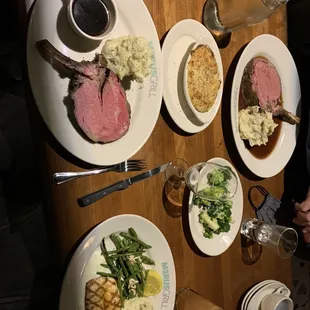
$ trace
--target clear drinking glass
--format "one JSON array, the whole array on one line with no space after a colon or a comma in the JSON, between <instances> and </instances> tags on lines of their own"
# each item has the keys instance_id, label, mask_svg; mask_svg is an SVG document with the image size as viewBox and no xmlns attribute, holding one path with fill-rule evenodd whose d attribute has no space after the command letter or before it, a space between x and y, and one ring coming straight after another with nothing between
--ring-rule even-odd
<instances>
[{"instance_id":1,"label":"clear drinking glass","mask_svg":"<svg viewBox=\"0 0 310 310\"><path fill-rule=\"evenodd\" d=\"M165 193L166 202L165 205L166 209L171 215L176 216L180 216L182 213L182 208L184 192L186 184L184 175L188 168L188 164L185 160L180 158L175 158L171 163L166 170L165 175L166 176Z\"/></svg>"},{"instance_id":2,"label":"clear drinking glass","mask_svg":"<svg viewBox=\"0 0 310 310\"><path fill-rule=\"evenodd\" d=\"M282 226L270 224L254 218L243 221L241 228L241 233L247 237L268 248L277 254L282 258L288 258L292 256L296 249L298 244L298 234L294 229Z\"/></svg>"},{"instance_id":3,"label":"clear drinking glass","mask_svg":"<svg viewBox=\"0 0 310 310\"><path fill-rule=\"evenodd\" d=\"M194 291L188 288L185 288L180 290L177 294L176 303L176 310L205 310L209 309L216 310L224 310L211 302L207 300Z\"/></svg>"},{"instance_id":4,"label":"clear drinking glass","mask_svg":"<svg viewBox=\"0 0 310 310\"><path fill-rule=\"evenodd\" d=\"M278 8L281 3L285 3L289 0L207 0L204 7L203 16L203 23L211 32L215 37L234 31L241 28L261 22L270 16Z\"/></svg>"},{"instance_id":5,"label":"clear drinking glass","mask_svg":"<svg viewBox=\"0 0 310 310\"><path fill-rule=\"evenodd\" d=\"M232 198L236 193L238 186L238 182L237 178L235 174L230 167L208 162L203 162L195 165L189 168L185 173L185 179L187 185L194 194L202 198L209 200L227 200ZM218 189L215 189L216 186L209 185L208 174L217 169L219 169L224 172L225 175L229 175L230 177L229 181L227 181L227 191L222 191Z\"/></svg>"}]
</instances>

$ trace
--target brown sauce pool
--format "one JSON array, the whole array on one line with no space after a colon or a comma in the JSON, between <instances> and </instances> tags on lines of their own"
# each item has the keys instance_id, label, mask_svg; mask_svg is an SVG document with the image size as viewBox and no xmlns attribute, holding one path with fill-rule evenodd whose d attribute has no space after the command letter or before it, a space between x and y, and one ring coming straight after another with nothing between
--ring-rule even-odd
<instances>
[{"instance_id":1,"label":"brown sauce pool","mask_svg":"<svg viewBox=\"0 0 310 310\"><path fill-rule=\"evenodd\" d=\"M253 156L259 159L264 159L268 157L273 151L279 139L281 131L282 126L282 122L281 120L277 118L273 118L274 122L279 125L275 128L275 129L272 135L268 137L268 141L266 145L257 146L251 147L248 142L247 140L243 140L245 144L246 147ZM239 95L239 111L246 108L248 106L243 98L241 89L240 88Z\"/></svg>"}]
</instances>

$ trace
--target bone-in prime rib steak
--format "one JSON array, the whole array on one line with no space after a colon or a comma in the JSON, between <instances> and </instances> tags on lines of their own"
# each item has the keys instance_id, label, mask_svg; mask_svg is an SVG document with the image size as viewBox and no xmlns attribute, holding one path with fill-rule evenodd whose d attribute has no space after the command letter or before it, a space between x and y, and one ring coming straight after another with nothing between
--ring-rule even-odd
<instances>
[{"instance_id":1,"label":"bone-in prime rib steak","mask_svg":"<svg viewBox=\"0 0 310 310\"><path fill-rule=\"evenodd\" d=\"M284 120L294 125L300 123L300 118L283 108L281 100L281 95L282 89L281 80L276 68L274 65L264 58L260 57L255 57L246 65L242 79L242 94L244 99L249 106L258 105L262 110L270 112L276 117L279 116Z\"/></svg>"},{"instance_id":2,"label":"bone-in prime rib steak","mask_svg":"<svg viewBox=\"0 0 310 310\"><path fill-rule=\"evenodd\" d=\"M43 57L57 61L73 72L69 87L69 93L74 102L74 114L78 124L83 131L92 141L106 143L118 140L127 133L130 123L130 107L126 99L126 95L116 75L106 67L106 61L102 54L97 54L92 61L85 61L77 62L59 52L48 40L42 40L35 43L39 52Z\"/></svg>"}]
</instances>

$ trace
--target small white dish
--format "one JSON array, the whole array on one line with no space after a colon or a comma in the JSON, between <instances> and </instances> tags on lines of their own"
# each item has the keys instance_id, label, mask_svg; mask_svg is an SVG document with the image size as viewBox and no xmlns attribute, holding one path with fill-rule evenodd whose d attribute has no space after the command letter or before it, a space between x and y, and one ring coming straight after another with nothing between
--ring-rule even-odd
<instances>
[{"instance_id":1,"label":"small white dish","mask_svg":"<svg viewBox=\"0 0 310 310\"><path fill-rule=\"evenodd\" d=\"M232 199L233 204L232 209L232 213L233 223L231 223L231 228L229 232L218 235L214 235L213 239L208 239L203 236L203 230L202 226L199 222L198 216L200 211L198 207L193 204L193 200L194 196L193 192L190 193L189 200L189 225L192 237L195 243L202 253L211 256L216 256L220 255L224 252L230 247L239 231L242 218L243 210L243 192L241 183L237 172L230 162L222 158L212 158L208 162L230 167L236 176L238 185L236 193Z\"/></svg>"},{"instance_id":2,"label":"small white dish","mask_svg":"<svg viewBox=\"0 0 310 310\"><path fill-rule=\"evenodd\" d=\"M199 120L203 123L211 123L215 116L221 103L223 91L223 67L220 52L214 39L210 32L208 32L208 35L202 36L196 41L196 43L189 54L186 62L184 70L183 85L185 97L188 104L192 111ZM216 99L211 109L207 112L198 112L192 103L188 90L188 64L191 59L191 54L195 49L201 45L205 45L209 47L212 51L216 61L218 68L219 75L221 83L220 87L218 91Z\"/></svg>"},{"instance_id":3,"label":"small white dish","mask_svg":"<svg viewBox=\"0 0 310 310\"><path fill-rule=\"evenodd\" d=\"M294 306L292 299L289 298L289 290L283 289L281 286L280 288L271 294L266 295L263 299L261 303L261 310L279 310L283 309L288 310L293 310Z\"/></svg>"},{"instance_id":4,"label":"small white dish","mask_svg":"<svg viewBox=\"0 0 310 310\"><path fill-rule=\"evenodd\" d=\"M93 36L86 33L78 26L75 20L73 12L73 4L75 0L70 0L68 5L67 12L69 23L74 31L79 35L88 39L93 40L102 40L110 36L115 29L117 24L118 18L118 12L116 4L115 4L114 0L96 0L98 1L102 1L103 3L106 7L110 17L109 24L108 28L101 34L96 36Z\"/></svg>"},{"instance_id":5,"label":"small white dish","mask_svg":"<svg viewBox=\"0 0 310 310\"><path fill-rule=\"evenodd\" d=\"M171 117L178 127L188 133L196 133L201 131L208 127L212 121L204 123L199 120L188 105L185 96L183 86L183 80L185 64L189 54L196 42L201 37L206 37L210 34L207 28L197 21L190 19L186 19L179 22L172 27L166 37L162 46L163 68L163 85L164 87L163 92L164 102ZM212 47L211 42L208 46ZM217 110L214 112L216 116Z\"/></svg>"},{"instance_id":6,"label":"small white dish","mask_svg":"<svg viewBox=\"0 0 310 310\"><path fill-rule=\"evenodd\" d=\"M291 293L289 289L283 284L279 282L277 283L271 283L267 285L262 287L262 288L255 292L249 301L248 305L246 306L245 310L256 310L260 308L261 303L263 299L266 295L271 294L277 292L277 294L283 294L283 296L289 297ZM282 290L278 289L282 288Z\"/></svg>"}]
</instances>

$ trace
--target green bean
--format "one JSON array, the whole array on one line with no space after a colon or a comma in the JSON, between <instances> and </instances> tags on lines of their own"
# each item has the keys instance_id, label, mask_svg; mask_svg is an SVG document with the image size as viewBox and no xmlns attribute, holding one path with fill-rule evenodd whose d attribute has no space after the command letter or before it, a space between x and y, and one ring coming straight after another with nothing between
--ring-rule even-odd
<instances>
[{"instance_id":1,"label":"green bean","mask_svg":"<svg viewBox=\"0 0 310 310\"><path fill-rule=\"evenodd\" d=\"M109 266L111 271L117 274L119 270L117 269L112 259L107 255L105 255L105 257L106 261Z\"/></svg>"},{"instance_id":2,"label":"green bean","mask_svg":"<svg viewBox=\"0 0 310 310\"><path fill-rule=\"evenodd\" d=\"M144 253L145 253L145 251L141 251L139 252L126 253L120 254L116 254L111 256L112 260L113 259L121 257L135 256L139 256Z\"/></svg>"},{"instance_id":3,"label":"green bean","mask_svg":"<svg viewBox=\"0 0 310 310\"><path fill-rule=\"evenodd\" d=\"M108 254L113 254L123 252L129 250L131 246L127 246L125 247L119 248L115 250L107 251Z\"/></svg>"},{"instance_id":4,"label":"green bean","mask_svg":"<svg viewBox=\"0 0 310 310\"><path fill-rule=\"evenodd\" d=\"M146 264L147 265L155 265L155 264L154 260L153 260L146 256L142 255L141 257L142 263Z\"/></svg>"},{"instance_id":5,"label":"green bean","mask_svg":"<svg viewBox=\"0 0 310 310\"><path fill-rule=\"evenodd\" d=\"M133 252L137 251L140 247L141 245L135 242L131 244L128 250L128 252ZM125 238L124 240L126 240Z\"/></svg>"},{"instance_id":6,"label":"green bean","mask_svg":"<svg viewBox=\"0 0 310 310\"><path fill-rule=\"evenodd\" d=\"M101 267L102 265L102 267L110 269L110 266L107 264L100 264Z\"/></svg>"},{"instance_id":7,"label":"green bean","mask_svg":"<svg viewBox=\"0 0 310 310\"><path fill-rule=\"evenodd\" d=\"M130 235L136 238L138 238L138 236L136 232L133 228L129 228L128 232L129 232Z\"/></svg>"},{"instance_id":8,"label":"green bean","mask_svg":"<svg viewBox=\"0 0 310 310\"><path fill-rule=\"evenodd\" d=\"M138 238L136 238L126 233L122 232L121 231L120 235L125 238L128 239L129 239L140 244L143 247L147 249L153 248L151 246L145 243Z\"/></svg>"},{"instance_id":9,"label":"green bean","mask_svg":"<svg viewBox=\"0 0 310 310\"><path fill-rule=\"evenodd\" d=\"M122 271L120 271L120 273L117 278L117 282L120 295L121 305L123 308L124 300L122 285Z\"/></svg>"},{"instance_id":10,"label":"green bean","mask_svg":"<svg viewBox=\"0 0 310 310\"><path fill-rule=\"evenodd\" d=\"M121 267L126 278L128 276L129 274L129 273L124 263L123 257L122 259L121 256L118 260Z\"/></svg>"},{"instance_id":11,"label":"green bean","mask_svg":"<svg viewBox=\"0 0 310 310\"><path fill-rule=\"evenodd\" d=\"M141 271L136 262L135 264L134 262L133 267L134 271L139 273Z\"/></svg>"},{"instance_id":12,"label":"green bean","mask_svg":"<svg viewBox=\"0 0 310 310\"><path fill-rule=\"evenodd\" d=\"M138 274L140 272L136 272L134 273L126 278L125 277L124 283L128 283L130 279L135 279L135 278Z\"/></svg>"},{"instance_id":13,"label":"green bean","mask_svg":"<svg viewBox=\"0 0 310 310\"><path fill-rule=\"evenodd\" d=\"M136 266L137 270L139 270L138 278L139 278L141 283L144 283L145 282L144 275L144 270L141 268L140 267L137 263Z\"/></svg>"},{"instance_id":14,"label":"green bean","mask_svg":"<svg viewBox=\"0 0 310 310\"><path fill-rule=\"evenodd\" d=\"M146 281L145 280L145 275L143 270L141 273L141 289L142 293L144 293Z\"/></svg>"},{"instance_id":15,"label":"green bean","mask_svg":"<svg viewBox=\"0 0 310 310\"><path fill-rule=\"evenodd\" d=\"M121 248L117 241L116 235L115 234L111 234L110 237L111 240L114 244L116 248L116 250L120 249Z\"/></svg>"},{"instance_id":16,"label":"green bean","mask_svg":"<svg viewBox=\"0 0 310 310\"><path fill-rule=\"evenodd\" d=\"M139 284L138 282L136 285L136 292L137 292L139 297L142 297L143 295L143 293Z\"/></svg>"},{"instance_id":17,"label":"green bean","mask_svg":"<svg viewBox=\"0 0 310 310\"><path fill-rule=\"evenodd\" d=\"M140 260L137 260L136 262L141 270L144 271L145 271L145 269L142 264Z\"/></svg>"},{"instance_id":18,"label":"green bean","mask_svg":"<svg viewBox=\"0 0 310 310\"><path fill-rule=\"evenodd\" d=\"M141 285L142 297L144 295L145 285L145 283L142 283Z\"/></svg>"},{"instance_id":19,"label":"green bean","mask_svg":"<svg viewBox=\"0 0 310 310\"><path fill-rule=\"evenodd\" d=\"M104 239L102 242L102 254L104 255L106 262L109 267L112 273L113 272L117 274L118 274L119 270L116 267L113 261L113 259L112 261L107 253L106 246L105 248Z\"/></svg>"},{"instance_id":20,"label":"green bean","mask_svg":"<svg viewBox=\"0 0 310 310\"><path fill-rule=\"evenodd\" d=\"M115 278L119 276L117 274L107 273L101 272L97 272L98 275L105 277L108 277Z\"/></svg>"},{"instance_id":21,"label":"green bean","mask_svg":"<svg viewBox=\"0 0 310 310\"><path fill-rule=\"evenodd\" d=\"M131 275L134 274L134 270L132 264L129 262L130 261L126 259L125 262Z\"/></svg>"},{"instance_id":22,"label":"green bean","mask_svg":"<svg viewBox=\"0 0 310 310\"><path fill-rule=\"evenodd\" d=\"M124 247L124 245L121 239L118 235L115 235L115 237L120 247Z\"/></svg>"},{"instance_id":23,"label":"green bean","mask_svg":"<svg viewBox=\"0 0 310 310\"><path fill-rule=\"evenodd\" d=\"M126 286L124 285L122 289L123 289L123 294L125 298L128 298L128 292Z\"/></svg>"}]
</instances>

